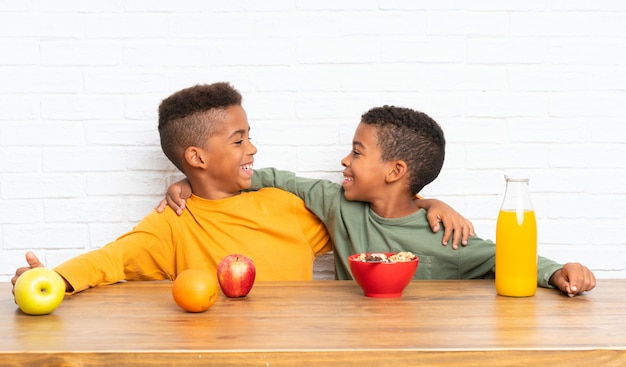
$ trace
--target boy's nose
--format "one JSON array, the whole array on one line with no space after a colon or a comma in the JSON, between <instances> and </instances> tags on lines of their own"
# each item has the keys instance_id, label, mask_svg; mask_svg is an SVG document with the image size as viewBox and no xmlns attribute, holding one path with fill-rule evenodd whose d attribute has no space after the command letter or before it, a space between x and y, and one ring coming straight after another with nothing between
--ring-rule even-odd
<instances>
[{"instance_id":1,"label":"boy's nose","mask_svg":"<svg viewBox=\"0 0 626 367\"><path fill-rule=\"evenodd\" d=\"M249 142L249 146L248 153L249 155L253 155L257 153L258 149L257 148L253 143Z\"/></svg>"},{"instance_id":2,"label":"boy's nose","mask_svg":"<svg viewBox=\"0 0 626 367\"><path fill-rule=\"evenodd\" d=\"M341 165L344 167L348 167L348 156L344 157L341 161Z\"/></svg>"}]
</instances>

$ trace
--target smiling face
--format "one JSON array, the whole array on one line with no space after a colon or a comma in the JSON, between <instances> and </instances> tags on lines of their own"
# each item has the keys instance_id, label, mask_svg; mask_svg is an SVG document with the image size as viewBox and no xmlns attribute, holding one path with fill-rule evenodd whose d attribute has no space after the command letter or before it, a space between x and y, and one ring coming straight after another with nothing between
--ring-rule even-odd
<instances>
[{"instance_id":1,"label":"smiling face","mask_svg":"<svg viewBox=\"0 0 626 367\"><path fill-rule=\"evenodd\" d=\"M250 140L249 133L250 129L245 111L240 105L232 105L223 110L206 112L218 115L217 119L222 121L217 123L215 133L210 136L203 147L192 147L197 150L192 151L192 160L196 159L202 170L202 178L204 182L202 189L197 192L194 186L194 192L200 196L209 199L219 199L229 197L237 194L241 191L250 187L253 173L253 157L257 150Z\"/></svg>"},{"instance_id":2,"label":"smiling face","mask_svg":"<svg viewBox=\"0 0 626 367\"><path fill-rule=\"evenodd\" d=\"M343 186L345 198L351 201L358 201L373 202L381 192L383 192L386 186L385 178L391 168L390 163L382 161L381 150L378 145L378 141L376 127L361 122L357 127L353 140L352 150L346 157L342 159L341 163L345 168L343 172L344 176Z\"/></svg>"}]
</instances>

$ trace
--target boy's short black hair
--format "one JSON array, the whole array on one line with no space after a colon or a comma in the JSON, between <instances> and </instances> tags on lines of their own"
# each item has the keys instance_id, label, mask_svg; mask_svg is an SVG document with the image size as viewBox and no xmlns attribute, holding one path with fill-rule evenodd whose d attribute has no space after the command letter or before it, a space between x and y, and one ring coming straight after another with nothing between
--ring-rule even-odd
<instances>
[{"instance_id":1,"label":"boy's short black hair","mask_svg":"<svg viewBox=\"0 0 626 367\"><path fill-rule=\"evenodd\" d=\"M441 170L445 156L445 141L444 134L440 126L430 117L424 113L407 108L386 105L374 108L362 115L361 122L375 127L377 132L378 145L381 150L383 161L400 160L405 161L408 167L411 194L416 194L437 177Z\"/></svg>"},{"instance_id":2,"label":"boy's short black hair","mask_svg":"<svg viewBox=\"0 0 626 367\"><path fill-rule=\"evenodd\" d=\"M183 164L185 151L189 146L205 147L208 138L217 131L223 112L229 107L235 105L241 105L242 98L240 93L227 82L219 82L210 85L204 84L195 86L178 91L162 101L158 110L159 115L158 128L163 152L176 167L184 173Z\"/></svg>"}]
</instances>

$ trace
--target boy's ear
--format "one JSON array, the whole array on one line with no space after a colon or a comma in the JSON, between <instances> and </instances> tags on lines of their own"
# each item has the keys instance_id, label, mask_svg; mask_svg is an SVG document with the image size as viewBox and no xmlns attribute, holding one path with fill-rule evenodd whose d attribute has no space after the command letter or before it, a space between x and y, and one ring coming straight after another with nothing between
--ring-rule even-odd
<instances>
[{"instance_id":1,"label":"boy's ear","mask_svg":"<svg viewBox=\"0 0 626 367\"><path fill-rule=\"evenodd\" d=\"M206 165L207 161L203 150L195 146L191 146L184 150L186 151L184 153L185 160L191 167L198 168L202 168Z\"/></svg>"},{"instance_id":2,"label":"boy's ear","mask_svg":"<svg viewBox=\"0 0 626 367\"><path fill-rule=\"evenodd\" d=\"M399 160L397 161L390 162L390 169L386 177L386 182L391 183L395 182L399 180L408 174L408 167L405 161Z\"/></svg>"}]
</instances>

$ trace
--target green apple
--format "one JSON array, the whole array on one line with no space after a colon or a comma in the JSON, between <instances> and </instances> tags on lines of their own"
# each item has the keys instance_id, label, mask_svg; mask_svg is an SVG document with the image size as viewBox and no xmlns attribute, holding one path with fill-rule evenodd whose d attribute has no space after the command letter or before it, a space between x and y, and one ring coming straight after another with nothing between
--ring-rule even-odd
<instances>
[{"instance_id":1,"label":"green apple","mask_svg":"<svg viewBox=\"0 0 626 367\"><path fill-rule=\"evenodd\" d=\"M15 284L14 289L15 302L24 313L31 315L42 315L49 314L60 305L64 298L66 290L65 281L58 273L51 269L41 267L39 268L33 268L28 270L19 276Z\"/></svg>"}]
</instances>

